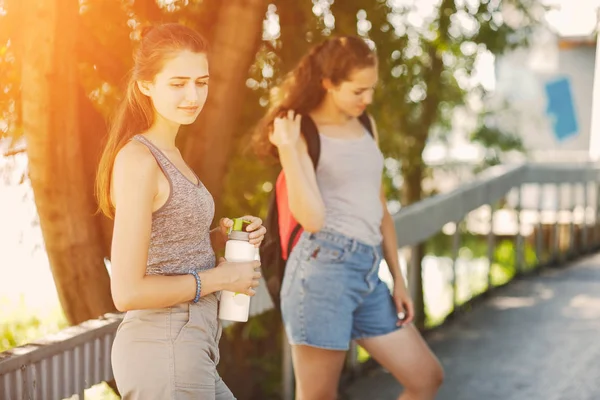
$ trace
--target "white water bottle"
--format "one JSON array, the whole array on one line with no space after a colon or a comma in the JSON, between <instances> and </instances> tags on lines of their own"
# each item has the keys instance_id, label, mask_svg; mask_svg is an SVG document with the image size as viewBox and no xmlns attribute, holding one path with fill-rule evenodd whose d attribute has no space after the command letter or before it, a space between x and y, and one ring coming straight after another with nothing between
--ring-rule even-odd
<instances>
[{"instance_id":1,"label":"white water bottle","mask_svg":"<svg viewBox=\"0 0 600 400\"><path fill-rule=\"evenodd\" d=\"M247 262L255 260L256 256L256 249L253 245L249 243L249 233L243 230L243 223L250 223L240 218L233 219L234 223L229 233L225 248L225 259L229 262ZM250 296L242 293L236 293L229 291L223 290L221 294L221 299L219 309L219 318L223 320L242 322L248 321L249 314Z\"/></svg>"}]
</instances>

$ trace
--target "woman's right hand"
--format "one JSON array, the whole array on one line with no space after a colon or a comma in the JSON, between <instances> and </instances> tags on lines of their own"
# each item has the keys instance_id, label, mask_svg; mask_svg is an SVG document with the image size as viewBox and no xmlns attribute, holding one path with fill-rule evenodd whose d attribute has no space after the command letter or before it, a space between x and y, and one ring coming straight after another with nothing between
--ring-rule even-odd
<instances>
[{"instance_id":1,"label":"woman's right hand","mask_svg":"<svg viewBox=\"0 0 600 400\"><path fill-rule=\"evenodd\" d=\"M254 296L257 292L253 289L259 286L259 279L261 278L260 265L261 265L259 261L242 262L227 262L224 258L220 258L217 267L222 274L224 274L226 283L224 289L232 292L245 294L249 296Z\"/></svg>"},{"instance_id":2,"label":"woman's right hand","mask_svg":"<svg viewBox=\"0 0 600 400\"><path fill-rule=\"evenodd\" d=\"M289 110L287 114L280 117L275 118L273 122L273 130L269 136L269 139L272 144L279 148L284 147L295 147L300 136L301 116L300 114L295 114L294 110Z\"/></svg>"}]
</instances>

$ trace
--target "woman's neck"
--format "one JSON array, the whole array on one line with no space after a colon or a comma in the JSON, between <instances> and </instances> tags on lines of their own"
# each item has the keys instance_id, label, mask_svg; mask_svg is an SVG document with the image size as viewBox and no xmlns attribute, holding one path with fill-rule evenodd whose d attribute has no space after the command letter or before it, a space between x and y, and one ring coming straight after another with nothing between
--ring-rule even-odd
<instances>
[{"instance_id":1,"label":"woman's neck","mask_svg":"<svg viewBox=\"0 0 600 400\"><path fill-rule=\"evenodd\" d=\"M152 141L152 143L160 149L166 151L176 150L176 144L175 144L177 135L180 125L164 119L158 116L153 124L143 135Z\"/></svg>"},{"instance_id":2,"label":"woman's neck","mask_svg":"<svg viewBox=\"0 0 600 400\"><path fill-rule=\"evenodd\" d=\"M312 111L311 115L315 121L322 125L344 125L349 122L352 118L339 109L339 108L333 101L329 96L326 96L319 106Z\"/></svg>"}]
</instances>

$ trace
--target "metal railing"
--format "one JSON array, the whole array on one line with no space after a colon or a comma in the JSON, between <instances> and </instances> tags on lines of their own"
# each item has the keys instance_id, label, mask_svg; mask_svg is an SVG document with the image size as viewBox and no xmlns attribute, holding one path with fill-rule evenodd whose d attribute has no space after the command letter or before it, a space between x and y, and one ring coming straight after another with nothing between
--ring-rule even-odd
<instances>
[{"instance_id":1,"label":"metal railing","mask_svg":"<svg viewBox=\"0 0 600 400\"><path fill-rule=\"evenodd\" d=\"M3 400L40 399L64 399L77 393L82 400L84 390L95 384L112 379L110 355L115 333L121 319L121 315L108 315L101 319L87 321L77 326L70 327L45 339L0 353L0 395Z\"/></svg>"},{"instance_id":2,"label":"metal railing","mask_svg":"<svg viewBox=\"0 0 600 400\"><path fill-rule=\"evenodd\" d=\"M525 272L525 245L533 238L537 265L562 262L595 249L600 243L599 217L600 167L589 162L577 165L527 164L515 166L498 166L490 169L452 191L432 197L402 209L394 216L400 250L410 248L425 242L453 225L452 242L452 274L451 285L454 291L452 308L457 308L461 301L457 295L461 280L457 268L461 244L462 226L487 217L489 230L485 233L489 266L486 291L493 288L492 273L496 243L499 233L496 223L498 215L508 210L514 217L512 234L503 235L514 239L515 249L514 262L518 273ZM38 399L62 399L77 394L83 399L85 389L112 378L110 355L113 338L121 318L120 314L112 314L62 331L43 340L0 353L0 394L3 400ZM283 363L282 397L286 400L293 398L293 372L289 348L284 344ZM255 315L273 307L264 283L252 302L251 314ZM415 271L421 271L414 256L407 266L409 289L415 293ZM349 353L349 369L358 369L357 353L355 345ZM498 207L503 200L509 207Z\"/></svg>"},{"instance_id":3,"label":"metal railing","mask_svg":"<svg viewBox=\"0 0 600 400\"><path fill-rule=\"evenodd\" d=\"M465 304L487 294L496 287L492 275L498 237L514 241L514 277L533 272L546 265L563 263L600 248L600 166L593 163L569 164L537 164L530 164L497 166L482 173L473 180L449 192L428 198L402 209L394 217L399 249L412 251L449 227L451 232L451 278L449 285L452 289L452 309L447 318L459 311ZM464 230L459 228L472 220L476 220L487 229L483 233L479 228L479 236L485 235L487 259L487 275L485 288L478 293L470 293L468 301L464 301L459 295L460 275L458 271L459 252L462 246L461 240ZM408 257L407 279L409 289L414 295L418 281L416 271L424 272L421 258ZM347 366L353 376L360 367L355 343L349 353ZM526 265L524 248L527 241L532 242L535 259L532 265ZM513 220L507 232L499 232L499 213L504 213L504 219ZM284 399L292 399L293 377L288 376ZM498 207L501 202L505 203L503 207Z\"/></svg>"},{"instance_id":4,"label":"metal railing","mask_svg":"<svg viewBox=\"0 0 600 400\"><path fill-rule=\"evenodd\" d=\"M11 349L0 354L0 400L56 400L68 398L77 394L80 400L85 398L84 390L103 382L111 381L113 377L111 362L111 350L116 331L123 317L123 313L107 314L101 318L87 321L79 325L67 328L55 334L29 344ZM258 315L274 306L266 289L256 294L251 304L250 315ZM260 287L266 287L263 280Z\"/></svg>"}]
</instances>

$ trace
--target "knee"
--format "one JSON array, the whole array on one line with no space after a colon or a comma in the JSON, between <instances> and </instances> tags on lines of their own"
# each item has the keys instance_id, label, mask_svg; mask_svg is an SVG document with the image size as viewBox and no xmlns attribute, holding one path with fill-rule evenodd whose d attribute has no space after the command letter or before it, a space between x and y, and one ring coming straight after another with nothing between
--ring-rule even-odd
<instances>
[{"instance_id":1,"label":"knee","mask_svg":"<svg viewBox=\"0 0 600 400\"><path fill-rule=\"evenodd\" d=\"M435 362L430 368L425 378L426 382L426 386L430 388L433 392L437 392L443 383L444 379L444 372L443 368L439 362Z\"/></svg>"},{"instance_id":2,"label":"knee","mask_svg":"<svg viewBox=\"0 0 600 400\"><path fill-rule=\"evenodd\" d=\"M318 388L313 386L310 390L303 390L301 389L296 391L296 400L337 400L337 389L329 388L321 387L323 388Z\"/></svg>"},{"instance_id":3,"label":"knee","mask_svg":"<svg viewBox=\"0 0 600 400\"><path fill-rule=\"evenodd\" d=\"M432 387L435 387L436 391L440 388L444 381L445 377L445 373L443 368L439 362L437 363L436 363L431 374L431 378L430 379Z\"/></svg>"},{"instance_id":4,"label":"knee","mask_svg":"<svg viewBox=\"0 0 600 400\"><path fill-rule=\"evenodd\" d=\"M438 392L439 389L443 383L444 379L444 371L440 363L436 362L428 368L420 373L418 378L410 382L406 382L405 388L412 393L424 395L418 398L428 398Z\"/></svg>"}]
</instances>

